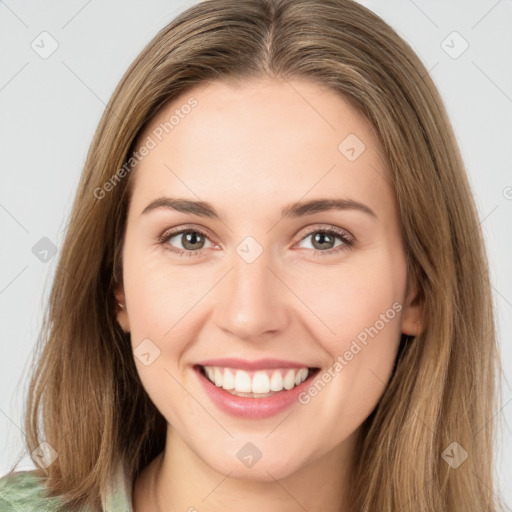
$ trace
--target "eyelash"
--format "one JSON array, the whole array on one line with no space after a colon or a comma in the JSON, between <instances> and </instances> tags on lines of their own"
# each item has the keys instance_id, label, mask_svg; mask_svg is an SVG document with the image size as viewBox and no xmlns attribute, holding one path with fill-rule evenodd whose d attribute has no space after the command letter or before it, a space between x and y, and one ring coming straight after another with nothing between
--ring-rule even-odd
<instances>
[{"instance_id":1,"label":"eyelash","mask_svg":"<svg viewBox=\"0 0 512 512\"><path fill-rule=\"evenodd\" d=\"M302 236L301 241L310 236L316 233L332 235L340 239L344 243L336 248L334 248L324 251L314 249L314 256L323 256L336 254L344 250L349 250L355 245L355 241L343 231L337 228L331 227L326 228L316 228L311 230ZM198 233L213 243L206 232L196 227L188 227L177 230L169 230L163 233L159 238L159 244L163 246L166 249L180 256L196 256L202 249L194 251L186 251L173 247L168 243L169 239L175 236L189 232L190 233Z\"/></svg>"}]
</instances>

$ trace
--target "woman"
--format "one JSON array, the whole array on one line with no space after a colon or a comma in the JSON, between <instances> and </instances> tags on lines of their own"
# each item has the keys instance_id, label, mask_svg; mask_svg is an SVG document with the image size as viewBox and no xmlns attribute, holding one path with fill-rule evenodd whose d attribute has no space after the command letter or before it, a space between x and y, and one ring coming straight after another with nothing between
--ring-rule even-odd
<instances>
[{"instance_id":1,"label":"woman","mask_svg":"<svg viewBox=\"0 0 512 512\"><path fill-rule=\"evenodd\" d=\"M43 350L30 385L26 418L27 445L40 471L8 474L0 486L4 508L125 511L225 510L394 511L496 511L499 506L492 490L493 415L496 408L495 371L499 367L486 255L476 210L452 129L437 90L416 54L390 27L369 10L349 0L207 0L182 13L149 43L122 78L101 120L86 161L57 270L42 338Z\"/></svg>"}]
</instances>

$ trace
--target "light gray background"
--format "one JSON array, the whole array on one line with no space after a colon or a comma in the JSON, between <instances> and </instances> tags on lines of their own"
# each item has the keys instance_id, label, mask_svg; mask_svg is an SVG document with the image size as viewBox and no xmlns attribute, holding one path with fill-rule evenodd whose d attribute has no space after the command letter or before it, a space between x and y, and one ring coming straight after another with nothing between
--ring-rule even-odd
<instances>
[{"instance_id":1,"label":"light gray background","mask_svg":"<svg viewBox=\"0 0 512 512\"><path fill-rule=\"evenodd\" d=\"M18 0L0 0L0 226L1 240L0 263L0 390L0 474L7 472L21 450L22 409L28 375L28 364L42 317L42 311L57 262L57 255L44 264L32 252L32 247L43 237L48 237L58 248L63 240L63 231L91 138L109 97L127 67L157 31L195 1L82 0L25 2ZM497 318L505 375L512 376L512 275L511 266L512 231L509 225L512 215L512 0L432 1L422 0L360 1L385 19L417 52L440 90L456 132L476 199L489 253ZM501 494L512 511L512 391L509 381L504 381L501 412L493 419L502 425L497 442L498 462L496 469ZM46 30L58 43L58 49L45 60L30 45L42 44L40 33ZM453 31L457 31L469 45L468 49L455 59L465 43ZM19 469L35 467L27 456ZM50 40L46 38L45 49L50 48Z\"/></svg>"}]
</instances>

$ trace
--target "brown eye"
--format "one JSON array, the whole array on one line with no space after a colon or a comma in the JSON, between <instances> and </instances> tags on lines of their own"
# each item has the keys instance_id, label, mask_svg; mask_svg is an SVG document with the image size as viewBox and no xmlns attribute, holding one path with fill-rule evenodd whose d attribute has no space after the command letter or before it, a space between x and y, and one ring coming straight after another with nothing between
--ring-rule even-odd
<instances>
[{"instance_id":1,"label":"brown eye","mask_svg":"<svg viewBox=\"0 0 512 512\"><path fill-rule=\"evenodd\" d=\"M197 232L191 231L187 231L189 232L184 232L176 236L181 237L180 240L184 249L191 250L195 250L203 248L205 241L205 237L201 234Z\"/></svg>"}]
</instances>

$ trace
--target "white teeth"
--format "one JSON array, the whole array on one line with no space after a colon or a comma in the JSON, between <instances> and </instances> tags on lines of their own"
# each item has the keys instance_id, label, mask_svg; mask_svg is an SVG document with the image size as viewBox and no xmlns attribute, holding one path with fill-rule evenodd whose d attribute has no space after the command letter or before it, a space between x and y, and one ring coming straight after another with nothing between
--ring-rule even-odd
<instances>
[{"instance_id":1,"label":"white teeth","mask_svg":"<svg viewBox=\"0 0 512 512\"><path fill-rule=\"evenodd\" d=\"M230 390L235 388L235 379L233 374L229 369L225 369L224 371L222 387L226 390Z\"/></svg>"},{"instance_id":2,"label":"white teeth","mask_svg":"<svg viewBox=\"0 0 512 512\"><path fill-rule=\"evenodd\" d=\"M286 374L284 379L283 380L283 384L284 388L288 390L292 389L295 385L295 373L293 369L290 369Z\"/></svg>"},{"instance_id":3,"label":"white teeth","mask_svg":"<svg viewBox=\"0 0 512 512\"><path fill-rule=\"evenodd\" d=\"M259 371L255 373L252 382L252 393L259 393L261 394L270 392L270 383L268 375L264 371Z\"/></svg>"},{"instance_id":4,"label":"white teeth","mask_svg":"<svg viewBox=\"0 0 512 512\"><path fill-rule=\"evenodd\" d=\"M235 377L235 390L239 392L251 392L251 379L248 373L241 370L237 370Z\"/></svg>"},{"instance_id":5,"label":"white teeth","mask_svg":"<svg viewBox=\"0 0 512 512\"><path fill-rule=\"evenodd\" d=\"M216 386L221 387L223 384L223 374L222 374L220 369L219 368L215 368L214 373L214 381Z\"/></svg>"},{"instance_id":6,"label":"white teeth","mask_svg":"<svg viewBox=\"0 0 512 512\"><path fill-rule=\"evenodd\" d=\"M273 392L278 392L284 389L289 390L303 382L308 377L308 368L304 367L299 369L285 369L265 370L257 371L251 374L243 370L235 370L227 368L217 367L204 367L205 372L209 380L217 386L233 393L250 393L264 395Z\"/></svg>"},{"instance_id":7,"label":"white teeth","mask_svg":"<svg viewBox=\"0 0 512 512\"><path fill-rule=\"evenodd\" d=\"M273 391L281 391L283 388L283 381L281 373L281 372L276 371L278 372L273 372L272 376L270 380L270 389Z\"/></svg>"},{"instance_id":8,"label":"white teeth","mask_svg":"<svg viewBox=\"0 0 512 512\"><path fill-rule=\"evenodd\" d=\"M304 368L302 368L302 369L298 371L295 377L295 385L298 385L306 379L308 374L308 369Z\"/></svg>"}]
</instances>

